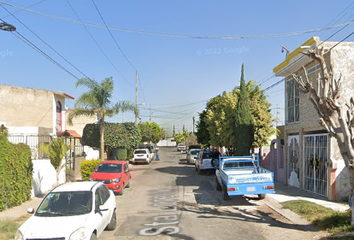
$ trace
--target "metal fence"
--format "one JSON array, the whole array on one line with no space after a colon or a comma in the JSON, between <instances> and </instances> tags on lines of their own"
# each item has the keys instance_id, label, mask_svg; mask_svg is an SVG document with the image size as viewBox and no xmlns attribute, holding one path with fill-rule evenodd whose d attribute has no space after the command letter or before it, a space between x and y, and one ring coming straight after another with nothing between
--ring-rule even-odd
<instances>
[{"instance_id":1,"label":"metal fence","mask_svg":"<svg viewBox=\"0 0 354 240\"><path fill-rule=\"evenodd\" d=\"M33 135L15 134L9 134L8 137L9 142L16 144L21 143L28 145L31 149L32 159L41 159L45 158L45 157L44 153L38 150L38 147L40 143L50 143L52 138L52 136L48 135Z\"/></svg>"},{"instance_id":2,"label":"metal fence","mask_svg":"<svg viewBox=\"0 0 354 240\"><path fill-rule=\"evenodd\" d=\"M52 140L52 136L48 135L39 135L13 134L9 134L8 137L9 142L16 144L21 143L25 144L29 146L31 150L32 159L34 160L47 158L43 152L38 150L39 144L43 143L47 143L49 144ZM72 147L70 151L66 156L67 160L70 160L78 156L83 156L84 152L84 148L81 144L81 142L76 139L70 138L66 138L67 143L71 145Z\"/></svg>"}]
</instances>

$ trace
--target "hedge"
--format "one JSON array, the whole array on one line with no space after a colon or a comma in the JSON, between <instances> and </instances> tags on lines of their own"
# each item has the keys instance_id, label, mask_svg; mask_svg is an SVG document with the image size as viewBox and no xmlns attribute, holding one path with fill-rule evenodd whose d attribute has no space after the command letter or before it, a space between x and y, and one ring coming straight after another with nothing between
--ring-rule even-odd
<instances>
[{"instance_id":1,"label":"hedge","mask_svg":"<svg viewBox=\"0 0 354 240\"><path fill-rule=\"evenodd\" d=\"M83 181L89 181L90 177L92 173L92 170L96 168L101 161L101 159L96 159L98 160L89 160L83 161L80 163L80 167L81 177Z\"/></svg>"},{"instance_id":2,"label":"hedge","mask_svg":"<svg viewBox=\"0 0 354 240\"><path fill-rule=\"evenodd\" d=\"M9 142L5 136L0 134L0 204L0 211L19 205L24 202L30 199L33 182L33 164L31 158L31 151L28 145L22 144L13 144Z\"/></svg>"}]
</instances>

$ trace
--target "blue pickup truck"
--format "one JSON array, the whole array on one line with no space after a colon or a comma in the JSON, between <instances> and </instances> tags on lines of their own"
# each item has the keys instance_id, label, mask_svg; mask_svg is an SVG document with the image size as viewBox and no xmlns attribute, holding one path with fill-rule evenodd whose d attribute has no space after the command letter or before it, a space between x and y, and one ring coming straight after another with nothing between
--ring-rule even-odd
<instances>
[{"instance_id":1,"label":"blue pickup truck","mask_svg":"<svg viewBox=\"0 0 354 240\"><path fill-rule=\"evenodd\" d=\"M265 198L265 194L270 194L275 193L274 184L274 174L270 171L259 166L259 157L257 153L256 155L244 156L220 156L218 162L214 165L216 165L216 189L222 191L222 196L224 200L228 200L230 196L245 195L257 195L261 199Z\"/></svg>"}]
</instances>

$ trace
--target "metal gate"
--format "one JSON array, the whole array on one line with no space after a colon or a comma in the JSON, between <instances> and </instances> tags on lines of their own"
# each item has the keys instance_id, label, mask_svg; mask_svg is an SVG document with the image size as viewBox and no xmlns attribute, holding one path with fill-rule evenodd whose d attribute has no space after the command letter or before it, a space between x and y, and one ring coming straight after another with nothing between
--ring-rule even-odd
<instances>
[{"instance_id":1,"label":"metal gate","mask_svg":"<svg viewBox=\"0 0 354 240\"><path fill-rule=\"evenodd\" d=\"M304 166L305 178L304 185L304 189L315 193L327 197L327 173L326 164L328 156L328 134L317 134L315 135L305 135L304 138L304 158L303 158L305 162Z\"/></svg>"},{"instance_id":2,"label":"metal gate","mask_svg":"<svg viewBox=\"0 0 354 240\"><path fill-rule=\"evenodd\" d=\"M300 174L299 150L299 135L294 135L292 136L288 136L288 162L287 160L288 166L288 184L295 187L299 188L300 186L299 178Z\"/></svg>"}]
</instances>

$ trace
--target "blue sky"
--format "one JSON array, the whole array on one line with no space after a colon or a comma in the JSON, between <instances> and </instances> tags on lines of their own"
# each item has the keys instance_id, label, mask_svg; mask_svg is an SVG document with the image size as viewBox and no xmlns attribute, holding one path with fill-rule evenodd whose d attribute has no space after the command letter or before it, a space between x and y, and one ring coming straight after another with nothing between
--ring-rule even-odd
<instances>
[{"instance_id":1,"label":"blue sky","mask_svg":"<svg viewBox=\"0 0 354 240\"><path fill-rule=\"evenodd\" d=\"M310 33L300 33L307 30L320 29L354 20L354 4L350 0L332 1L278 1L192 0L132 0L128 1L68 0L50 0L0 1L0 22L5 21L15 26L18 32L62 67L59 67L19 39L19 35L0 30L0 84L60 91L77 98L88 89L75 87L77 78L88 77L100 81L107 77L113 77L115 87L113 101L127 100L135 103L135 76L137 70L139 75L139 101L140 105L141 121L155 121L169 133L175 127L176 132L182 131L183 125L186 130L192 131L193 116L198 121L198 113L205 109L205 105L208 100L239 85L241 65L245 63L245 75L246 81L252 80L261 85L261 89L267 89L268 100L272 105L273 116L279 118L278 124L284 124L284 83L268 88L282 79L274 76L273 69L285 59L285 53L281 51L281 44L292 51L312 36L318 36L323 40L340 41L354 30L354 24ZM134 121L134 114L126 113L108 120L112 122ZM67 107L72 108L76 100L68 100ZM221 36L234 36L227 40ZM354 41L353 37L349 37L346 41ZM277 34L273 38L268 35ZM109 26L109 32L105 25Z\"/></svg>"}]
</instances>

